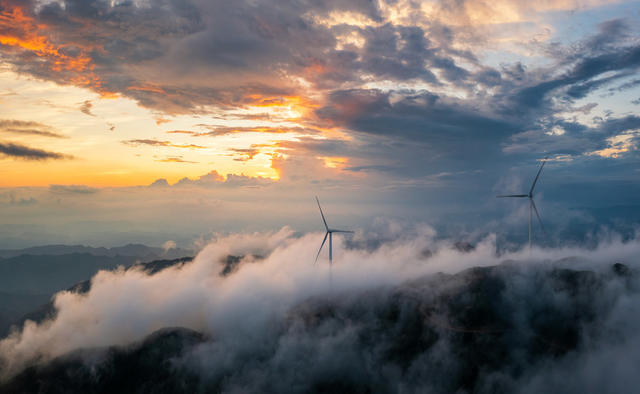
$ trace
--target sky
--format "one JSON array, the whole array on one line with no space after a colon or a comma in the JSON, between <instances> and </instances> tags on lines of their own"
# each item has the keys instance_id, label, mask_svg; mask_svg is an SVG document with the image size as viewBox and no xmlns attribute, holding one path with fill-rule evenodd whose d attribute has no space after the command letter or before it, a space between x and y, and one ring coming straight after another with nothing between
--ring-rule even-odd
<instances>
[{"instance_id":1,"label":"sky","mask_svg":"<svg viewBox=\"0 0 640 394\"><path fill-rule=\"evenodd\" d=\"M137 241L157 245L170 240L181 246L192 245L216 232L271 230L288 225L301 232L322 230L313 197L318 194L334 227L362 228L378 223L425 221L442 230L472 239L493 231L505 242L525 242L528 207L523 201L496 200L495 194L526 193L542 159L547 158L535 199L549 233L585 240L593 232L634 231L640 218L640 73L640 1L524 1L304 0L218 1L192 0L0 0L0 248L56 243L110 246Z\"/></svg>"}]
</instances>

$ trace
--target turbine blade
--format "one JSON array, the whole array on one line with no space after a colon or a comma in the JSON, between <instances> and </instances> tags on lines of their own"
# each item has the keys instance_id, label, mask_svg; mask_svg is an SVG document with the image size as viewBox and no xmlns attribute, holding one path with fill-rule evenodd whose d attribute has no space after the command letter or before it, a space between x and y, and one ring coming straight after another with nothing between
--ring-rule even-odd
<instances>
[{"instance_id":1,"label":"turbine blade","mask_svg":"<svg viewBox=\"0 0 640 394\"><path fill-rule=\"evenodd\" d=\"M331 229L330 232L337 233L354 233L354 231L343 230Z\"/></svg>"},{"instance_id":2,"label":"turbine blade","mask_svg":"<svg viewBox=\"0 0 640 394\"><path fill-rule=\"evenodd\" d=\"M328 231L325 235L325 236L320 247L316 257L315 260L314 264L316 264L320 253L326 241L329 234L329 232Z\"/></svg>"},{"instance_id":3,"label":"turbine blade","mask_svg":"<svg viewBox=\"0 0 640 394\"><path fill-rule=\"evenodd\" d=\"M323 222L327 231L329 231L329 229L327 223L320 205L318 197L316 195L316 200L321 214Z\"/></svg>"},{"instance_id":4,"label":"turbine blade","mask_svg":"<svg viewBox=\"0 0 640 394\"><path fill-rule=\"evenodd\" d=\"M528 195L526 194L518 194L516 195L500 195L496 196L497 198L514 197L519 197L517 198L524 197L528 197Z\"/></svg>"},{"instance_id":5,"label":"turbine blade","mask_svg":"<svg viewBox=\"0 0 640 394\"><path fill-rule=\"evenodd\" d=\"M538 172L534 180L530 190L529 195L532 195L534 189L539 178L541 172L545 164L548 157L545 157L543 160Z\"/></svg>"},{"instance_id":6,"label":"turbine blade","mask_svg":"<svg viewBox=\"0 0 640 394\"><path fill-rule=\"evenodd\" d=\"M543 224L537 209L535 203L533 199L530 200L534 211L538 220L542 230L545 235L547 235L546 231Z\"/></svg>"}]
</instances>

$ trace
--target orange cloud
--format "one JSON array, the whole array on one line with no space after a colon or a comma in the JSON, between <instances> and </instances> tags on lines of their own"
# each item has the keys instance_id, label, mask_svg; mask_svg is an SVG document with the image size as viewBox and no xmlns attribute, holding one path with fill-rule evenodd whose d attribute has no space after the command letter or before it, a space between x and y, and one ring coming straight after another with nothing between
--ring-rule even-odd
<instances>
[{"instance_id":1,"label":"orange cloud","mask_svg":"<svg viewBox=\"0 0 640 394\"><path fill-rule=\"evenodd\" d=\"M117 95L105 88L103 82L94 72L95 67L90 57L85 53L96 48L81 48L77 55L73 56L64 52L65 45L55 45L45 33L47 29L46 25L38 22L17 5L3 3L0 12L0 48L21 52L36 56L45 61L46 65L51 71L61 74L67 72L71 74L64 79L75 85L89 87L106 97L112 97Z\"/></svg>"},{"instance_id":2,"label":"orange cloud","mask_svg":"<svg viewBox=\"0 0 640 394\"><path fill-rule=\"evenodd\" d=\"M233 148L229 151L231 156L235 156L234 161L240 161L244 162L252 160L256 155L262 153L260 149L252 146L252 148Z\"/></svg>"},{"instance_id":3,"label":"orange cloud","mask_svg":"<svg viewBox=\"0 0 640 394\"><path fill-rule=\"evenodd\" d=\"M330 70L329 66L326 65L319 62L313 62L312 64L304 68L304 75L305 75L307 79L312 79L322 75L328 73Z\"/></svg>"},{"instance_id":4,"label":"orange cloud","mask_svg":"<svg viewBox=\"0 0 640 394\"><path fill-rule=\"evenodd\" d=\"M309 99L301 96L264 96L256 94L247 95L247 104L251 106L260 107L289 107L302 106L306 108L314 108L318 106Z\"/></svg>"},{"instance_id":5,"label":"orange cloud","mask_svg":"<svg viewBox=\"0 0 640 394\"><path fill-rule=\"evenodd\" d=\"M640 131L633 131L620 134L606 139L609 147L588 153L586 154L592 156L596 155L605 158L609 158L616 159L621 157L628 152L636 149L636 145L633 140L638 136L640 136Z\"/></svg>"},{"instance_id":6,"label":"orange cloud","mask_svg":"<svg viewBox=\"0 0 640 394\"><path fill-rule=\"evenodd\" d=\"M166 157L168 158L156 160L157 162L172 163L197 163L197 162L185 160L180 157Z\"/></svg>"},{"instance_id":7,"label":"orange cloud","mask_svg":"<svg viewBox=\"0 0 640 394\"><path fill-rule=\"evenodd\" d=\"M138 86L130 86L126 88L129 90L134 90L148 92L162 94L166 94L165 89L164 91L161 87L150 84L142 84Z\"/></svg>"},{"instance_id":8,"label":"orange cloud","mask_svg":"<svg viewBox=\"0 0 640 394\"><path fill-rule=\"evenodd\" d=\"M195 149L203 149L207 147L198 145L190 144L174 144L168 141L164 141L148 139L137 139L133 140L122 141L123 144L128 145L135 146L144 145L166 147L182 148Z\"/></svg>"},{"instance_id":9,"label":"orange cloud","mask_svg":"<svg viewBox=\"0 0 640 394\"><path fill-rule=\"evenodd\" d=\"M345 167L348 163L349 162L349 158L345 157L331 157L325 156L327 157L317 157L322 160L323 160L324 164L324 166L328 168L341 169Z\"/></svg>"},{"instance_id":10,"label":"orange cloud","mask_svg":"<svg viewBox=\"0 0 640 394\"><path fill-rule=\"evenodd\" d=\"M310 98L299 96L265 96L258 94L251 94L246 96L244 102L248 109L260 109L265 108L269 110L269 116L294 121L308 116L314 109L320 106Z\"/></svg>"},{"instance_id":11,"label":"orange cloud","mask_svg":"<svg viewBox=\"0 0 640 394\"><path fill-rule=\"evenodd\" d=\"M207 174L204 175L199 178L200 181L217 182L224 182L226 179L223 175L219 174L216 170L212 170Z\"/></svg>"},{"instance_id":12,"label":"orange cloud","mask_svg":"<svg viewBox=\"0 0 640 394\"><path fill-rule=\"evenodd\" d=\"M168 131L168 133L176 133L189 134L200 137L205 136L218 136L237 133L270 133L277 134L297 132L302 131L295 128L265 127L230 127L207 125L201 124L197 127L201 127L211 130L207 132L199 132L183 130L178 130Z\"/></svg>"},{"instance_id":13,"label":"orange cloud","mask_svg":"<svg viewBox=\"0 0 640 394\"><path fill-rule=\"evenodd\" d=\"M172 120L168 119L162 117L158 117L155 119L156 125L158 125L159 126L166 123L170 123L171 121Z\"/></svg>"},{"instance_id":14,"label":"orange cloud","mask_svg":"<svg viewBox=\"0 0 640 394\"><path fill-rule=\"evenodd\" d=\"M166 133L171 134L184 134L193 135L198 133L193 131L187 130L168 130L170 131L166 131Z\"/></svg>"}]
</instances>

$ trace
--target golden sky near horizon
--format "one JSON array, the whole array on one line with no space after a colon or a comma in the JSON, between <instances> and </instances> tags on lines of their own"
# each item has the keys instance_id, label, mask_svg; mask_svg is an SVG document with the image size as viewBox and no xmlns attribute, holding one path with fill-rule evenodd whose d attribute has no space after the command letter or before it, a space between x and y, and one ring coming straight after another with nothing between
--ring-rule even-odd
<instances>
[{"instance_id":1,"label":"golden sky near horizon","mask_svg":"<svg viewBox=\"0 0 640 394\"><path fill-rule=\"evenodd\" d=\"M8 157L0 158L0 169L5 175L0 181L0 186L46 186L50 184L84 184L94 186L127 186L148 184L162 177L173 183L184 177L196 178L214 170L221 174L231 174L278 179L278 171L272 167L271 159L278 149L278 142L292 140L307 133L294 130L302 126L296 122L306 108L300 105L297 98L286 98L276 103L259 104L228 113L230 119L237 113L269 114L271 119L261 121L222 119L201 115L187 115L169 116L143 108L131 99L120 97L104 97L87 89L73 86L62 86L20 75L4 69L0 74L0 84L6 92L0 99L0 119L24 119L44 125L59 137L11 134L11 141L25 145L34 144L48 151L63 152L71 158L47 162L18 160ZM209 136L214 126L232 129L221 135ZM320 134L313 138L323 138Z\"/></svg>"}]
</instances>

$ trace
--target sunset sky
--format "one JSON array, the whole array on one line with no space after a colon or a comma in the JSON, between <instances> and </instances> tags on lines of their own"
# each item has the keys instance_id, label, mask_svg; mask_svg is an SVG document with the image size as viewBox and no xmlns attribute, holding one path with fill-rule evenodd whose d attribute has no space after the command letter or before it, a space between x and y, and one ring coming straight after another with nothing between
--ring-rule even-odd
<instances>
[{"instance_id":1,"label":"sunset sky","mask_svg":"<svg viewBox=\"0 0 640 394\"><path fill-rule=\"evenodd\" d=\"M501 192L526 192L542 158L549 158L540 186L539 208L550 223L576 221L601 225L603 218L637 216L640 187L640 1L576 1L472 0L462 1L374 0L248 0L226 1L184 0L0 0L0 237L0 247L18 247L46 243L116 244L130 242L158 244L171 239L186 245L209 233L291 225L303 232L320 226L312 197L318 194L339 224L356 226L390 217L465 227L465 232L494 231L500 222L520 228L527 213L525 205L494 199Z\"/></svg>"}]
</instances>

